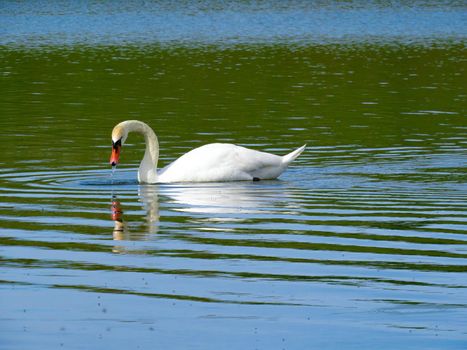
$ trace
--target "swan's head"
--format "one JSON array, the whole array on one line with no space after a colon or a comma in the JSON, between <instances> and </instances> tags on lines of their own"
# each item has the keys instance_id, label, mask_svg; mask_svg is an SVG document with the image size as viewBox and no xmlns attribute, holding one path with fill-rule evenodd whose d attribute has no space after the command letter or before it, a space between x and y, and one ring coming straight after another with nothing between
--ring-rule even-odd
<instances>
[{"instance_id":1,"label":"swan's head","mask_svg":"<svg viewBox=\"0 0 467 350\"><path fill-rule=\"evenodd\" d=\"M124 125L121 125L124 123L119 123L121 124L116 125L113 130L112 133L112 151L110 159L110 163L112 166L116 166L118 164L120 153L121 148L124 143L125 142L128 135L128 132Z\"/></svg>"}]
</instances>

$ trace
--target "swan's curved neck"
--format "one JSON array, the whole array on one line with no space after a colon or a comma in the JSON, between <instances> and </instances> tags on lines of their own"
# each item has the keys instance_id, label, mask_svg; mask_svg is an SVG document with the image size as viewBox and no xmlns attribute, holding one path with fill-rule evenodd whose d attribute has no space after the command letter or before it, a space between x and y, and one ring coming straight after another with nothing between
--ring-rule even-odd
<instances>
[{"instance_id":1,"label":"swan's curved neck","mask_svg":"<svg viewBox=\"0 0 467 350\"><path fill-rule=\"evenodd\" d=\"M153 130L149 126L145 125L143 134L145 139L146 148L144 156L140 164L138 174L138 178L140 182L153 183L157 182L157 165L159 157L159 145L157 137Z\"/></svg>"},{"instance_id":2,"label":"swan's curved neck","mask_svg":"<svg viewBox=\"0 0 467 350\"><path fill-rule=\"evenodd\" d=\"M157 166L159 155L159 145L157 137L153 130L146 124L139 121L133 120L125 122L124 128L129 132L137 132L143 134L145 141L146 147L144 156L140 164L138 175L138 179L140 182L153 183L157 182Z\"/></svg>"}]
</instances>

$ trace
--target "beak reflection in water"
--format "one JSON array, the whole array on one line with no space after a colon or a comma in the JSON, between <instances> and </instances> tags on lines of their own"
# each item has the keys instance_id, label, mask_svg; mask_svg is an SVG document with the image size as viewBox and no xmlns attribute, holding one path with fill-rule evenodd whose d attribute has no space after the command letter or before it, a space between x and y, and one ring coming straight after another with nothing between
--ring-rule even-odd
<instances>
[{"instance_id":1,"label":"beak reflection in water","mask_svg":"<svg viewBox=\"0 0 467 350\"><path fill-rule=\"evenodd\" d=\"M113 236L114 240L123 240L124 238L128 233L127 227L123 220L123 212L121 208L121 204L119 200L118 200L116 196L112 196L111 213L111 217L114 222Z\"/></svg>"}]
</instances>

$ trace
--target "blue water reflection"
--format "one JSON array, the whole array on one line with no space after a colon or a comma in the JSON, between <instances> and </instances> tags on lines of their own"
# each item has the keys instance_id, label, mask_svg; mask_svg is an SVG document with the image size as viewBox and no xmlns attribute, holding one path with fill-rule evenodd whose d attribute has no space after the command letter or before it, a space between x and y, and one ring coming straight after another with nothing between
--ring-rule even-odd
<instances>
[{"instance_id":1,"label":"blue water reflection","mask_svg":"<svg viewBox=\"0 0 467 350\"><path fill-rule=\"evenodd\" d=\"M285 3L272 1L244 2L212 1L182 2L95 2L81 1L66 3L44 1L39 5L35 2L5 2L0 10L1 33L0 45L14 44L32 46L82 44L149 44L153 43L170 44L176 43L192 45L221 44L276 43L298 44L363 41L430 42L441 39L452 42L465 40L467 15L461 1L439 2L423 1L367 2L350 1L346 2L293 1Z\"/></svg>"}]
</instances>

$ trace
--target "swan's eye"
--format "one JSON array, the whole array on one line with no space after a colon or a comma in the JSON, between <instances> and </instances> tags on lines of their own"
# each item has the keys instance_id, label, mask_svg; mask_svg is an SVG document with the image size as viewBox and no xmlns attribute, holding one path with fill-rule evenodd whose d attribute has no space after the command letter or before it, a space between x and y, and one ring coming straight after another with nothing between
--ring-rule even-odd
<instances>
[{"instance_id":1,"label":"swan's eye","mask_svg":"<svg viewBox=\"0 0 467 350\"><path fill-rule=\"evenodd\" d=\"M119 139L119 140L115 142L113 140L112 143L112 147L116 149L120 147L121 147L121 139Z\"/></svg>"}]
</instances>

